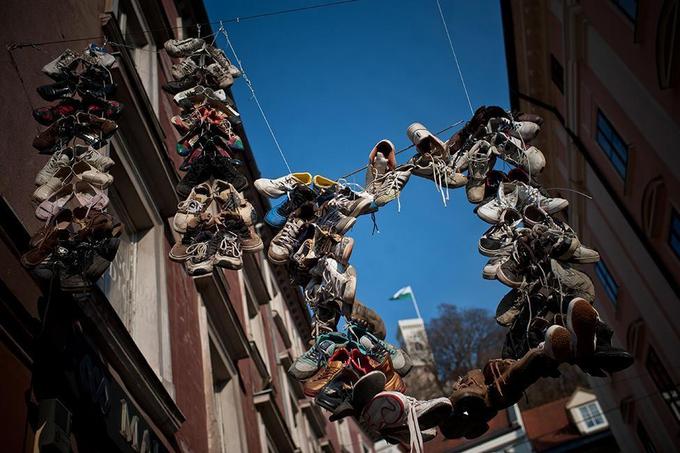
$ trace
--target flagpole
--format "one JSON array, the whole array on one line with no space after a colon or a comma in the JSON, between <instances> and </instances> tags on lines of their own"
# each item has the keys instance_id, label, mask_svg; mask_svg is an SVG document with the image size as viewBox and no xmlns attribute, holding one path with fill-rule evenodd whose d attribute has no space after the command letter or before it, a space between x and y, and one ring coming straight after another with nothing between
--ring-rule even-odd
<instances>
[{"instance_id":1,"label":"flagpole","mask_svg":"<svg viewBox=\"0 0 680 453\"><path fill-rule=\"evenodd\" d=\"M422 320L422 317L419 310L415 296L413 289L409 286L410 293L413 305L417 315L418 319Z\"/></svg>"}]
</instances>

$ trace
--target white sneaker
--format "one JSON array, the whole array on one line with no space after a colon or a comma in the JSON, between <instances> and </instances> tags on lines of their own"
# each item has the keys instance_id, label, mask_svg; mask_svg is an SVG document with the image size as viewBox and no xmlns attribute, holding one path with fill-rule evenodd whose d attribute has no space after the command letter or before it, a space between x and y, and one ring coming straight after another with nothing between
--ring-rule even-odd
<instances>
[{"instance_id":1,"label":"white sneaker","mask_svg":"<svg viewBox=\"0 0 680 453\"><path fill-rule=\"evenodd\" d=\"M270 243L268 251L268 257L271 262L275 264L285 264L290 257L298 243L298 237L305 223L305 221L299 218L293 217L286 222L284 226L274 237Z\"/></svg>"},{"instance_id":2,"label":"white sneaker","mask_svg":"<svg viewBox=\"0 0 680 453\"><path fill-rule=\"evenodd\" d=\"M299 173L294 173L275 179L260 178L254 182L255 188L262 194L270 198L277 198L292 190L299 185L310 185L312 181L312 177L311 173L301 172Z\"/></svg>"},{"instance_id":3,"label":"white sneaker","mask_svg":"<svg viewBox=\"0 0 680 453\"><path fill-rule=\"evenodd\" d=\"M480 206L477 210L477 215L485 221L492 224L498 223L501 215L504 210L508 208L515 208L518 202L518 195L517 188L509 184L505 184L501 182L498 189L497 196L490 201Z\"/></svg>"},{"instance_id":4,"label":"white sneaker","mask_svg":"<svg viewBox=\"0 0 680 453\"><path fill-rule=\"evenodd\" d=\"M69 167L70 160L68 156L64 153L54 153L50 158L46 164L38 173L35 179L35 183L37 186L41 186L47 183L53 175L54 176L61 168Z\"/></svg>"},{"instance_id":5,"label":"white sneaker","mask_svg":"<svg viewBox=\"0 0 680 453\"><path fill-rule=\"evenodd\" d=\"M516 184L515 192L517 197L517 205L523 208L529 205L536 205L549 215L551 215L566 208L569 204L568 200L556 197L554 198L547 197L542 194L539 189L518 181Z\"/></svg>"}]
</instances>

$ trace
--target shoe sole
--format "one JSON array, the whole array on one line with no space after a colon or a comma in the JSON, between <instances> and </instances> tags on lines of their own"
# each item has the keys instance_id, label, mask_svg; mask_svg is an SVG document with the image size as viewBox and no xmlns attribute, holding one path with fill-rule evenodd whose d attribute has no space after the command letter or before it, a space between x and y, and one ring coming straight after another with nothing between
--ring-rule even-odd
<instances>
[{"instance_id":1,"label":"shoe sole","mask_svg":"<svg viewBox=\"0 0 680 453\"><path fill-rule=\"evenodd\" d=\"M571 333L572 340L575 344L576 358L591 357L595 350L596 326L598 316L597 312L588 301L582 298L576 298L569 303L567 315L567 327Z\"/></svg>"},{"instance_id":2,"label":"shoe sole","mask_svg":"<svg viewBox=\"0 0 680 453\"><path fill-rule=\"evenodd\" d=\"M234 270L238 270L242 268L242 260L236 260L229 258L221 258L216 255L213 265L219 267Z\"/></svg>"},{"instance_id":3,"label":"shoe sole","mask_svg":"<svg viewBox=\"0 0 680 453\"><path fill-rule=\"evenodd\" d=\"M502 266L499 266L498 271L497 269L496 275L497 279L507 286L514 288L518 288L522 286L523 281L519 282L514 281L512 280L506 275L503 272Z\"/></svg>"},{"instance_id":4,"label":"shoe sole","mask_svg":"<svg viewBox=\"0 0 680 453\"><path fill-rule=\"evenodd\" d=\"M484 248L481 244L478 244L478 250L480 254L487 257L492 258L504 255L509 255L513 248L512 244L501 247L499 249L493 250Z\"/></svg>"},{"instance_id":5,"label":"shoe sole","mask_svg":"<svg viewBox=\"0 0 680 453\"><path fill-rule=\"evenodd\" d=\"M354 217L349 217L349 216L341 222L336 225L336 230L338 234L343 235L353 227L356 222L357 219Z\"/></svg>"},{"instance_id":6,"label":"shoe sole","mask_svg":"<svg viewBox=\"0 0 680 453\"><path fill-rule=\"evenodd\" d=\"M480 209L477 210L477 215L483 220L488 223L493 224L497 224L501 218L497 217L491 217L486 214L484 210Z\"/></svg>"},{"instance_id":7,"label":"shoe sole","mask_svg":"<svg viewBox=\"0 0 680 453\"><path fill-rule=\"evenodd\" d=\"M439 402L428 410L418 418L418 423L420 430L426 430L436 426L449 416L452 410L452 406L449 400L444 398Z\"/></svg>"},{"instance_id":8,"label":"shoe sole","mask_svg":"<svg viewBox=\"0 0 680 453\"><path fill-rule=\"evenodd\" d=\"M357 217L365 212L369 208L373 201L365 199L361 199L361 202L357 204L353 211L349 214L348 215L352 217Z\"/></svg>"},{"instance_id":9,"label":"shoe sole","mask_svg":"<svg viewBox=\"0 0 680 453\"><path fill-rule=\"evenodd\" d=\"M379 393L384 390L386 382L385 374L380 371L373 371L366 374L355 383L352 395L352 406L358 411L362 411L365 406Z\"/></svg>"},{"instance_id":10,"label":"shoe sole","mask_svg":"<svg viewBox=\"0 0 680 453\"><path fill-rule=\"evenodd\" d=\"M404 404L398 397L389 394L376 397L367 404L362 414L362 423L371 429L378 431L383 428L397 427L403 424L406 414Z\"/></svg>"},{"instance_id":11,"label":"shoe sole","mask_svg":"<svg viewBox=\"0 0 680 453\"><path fill-rule=\"evenodd\" d=\"M546 213L550 215L551 215L560 211L568 207L569 203L566 199L563 202L555 206L551 209L543 208Z\"/></svg>"},{"instance_id":12,"label":"shoe sole","mask_svg":"<svg viewBox=\"0 0 680 453\"><path fill-rule=\"evenodd\" d=\"M549 327L545 335L545 340L544 347L546 354L559 363L563 363L568 361L572 358L571 345L571 334L568 329L558 325L554 325Z\"/></svg>"}]
</instances>

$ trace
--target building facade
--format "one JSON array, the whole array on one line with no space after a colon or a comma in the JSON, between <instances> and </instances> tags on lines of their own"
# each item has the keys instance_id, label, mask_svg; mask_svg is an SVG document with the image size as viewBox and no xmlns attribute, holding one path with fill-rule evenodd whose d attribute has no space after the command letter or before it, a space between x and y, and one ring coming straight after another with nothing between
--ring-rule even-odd
<instances>
[{"instance_id":1,"label":"building facade","mask_svg":"<svg viewBox=\"0 0 680 453\"><path fill-rule=\"evenodd\" d=\"M672 0L633 1L568 1L501 0L512 109L542 114L546 122L537 146L543 150L549 163L540 179L550 193L569 200L568 220L586 244L598 250L603 260L587 270L596 285L596 308L615 332L614 341L634 355L635 365L607 379L591 379L621 450L625 451L676 451L680 442L680 357L677 353L680 337L677 320L680 315L680 155L675 151L680 139L680 2Z\"/></svg>"},{"instance_id":2,"label":"building facade","mask_svg":"<svg viewBox=\"0 0 680 453\"><path fill-rule=\"evenodd\" d=\"M300 384L288 378L286 370L295 357L305 351L310 329L310 317L297 288L292 287L284 269L271 267L262 254L246 256L241 271L216 270L213 274L191 279L178 263L168 260L168 252L178 238L170 225L179 200L174 188L180 176L176 169L181 159L174 151L178 135L169 121L178 109L160 88L170 77L171 60L163 50L165 40L196 35L198 23L204 36L211 33L203 3L195 0L114 0L53 2L42 0L30 3L11 0L5 6L2 21L2 100L6 107L1 113L0 151L4 164L0 187L0 252L4 258L0 271L0 398L3 408L0 432L6 452L62 451L291 452L343 451L357 453L372 451L372 443L350 418L332 425L314 403L303 396ZM39 70L66 49L83 50L91 41L113 50L117 61L111 72L118 89L114 98L125 105L118 130L104 150L117 162L111 172L116 180L108 190L111 211L126 227L115 261L92 293L75 297L41 284L18 261L28 247L29 238L41 225L34 217L30 200L35 175L48 160L33 150L30 143L41 128L31 120L31 109L47 105L34 89L52 82ZM243 128L238 129L246 148L239 157L251 182L260 176ZM262 217L269 203L251 188L245 194ZM266 246L273 235L266 225L257 226Z\"/></svg>"}]
</instances>

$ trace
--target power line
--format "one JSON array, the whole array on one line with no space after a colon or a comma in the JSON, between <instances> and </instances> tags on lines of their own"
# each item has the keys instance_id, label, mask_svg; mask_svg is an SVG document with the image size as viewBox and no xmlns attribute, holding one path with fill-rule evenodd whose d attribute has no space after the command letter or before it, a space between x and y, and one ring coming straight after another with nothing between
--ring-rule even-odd
<instances>
[{"instance_id":1,"label":"power line","mask_svg":"<svg viewBox=\"0 0 680 453\"><path fill-rule=\"evenodd\" d=\"M362 1L360 0L339 0L336 1L302 7L293 8L246 16L239 16L228 19L220 19L210 22L193 24L188 27L195 26L216 25L222 23L234 23L268 17L293 13L342 5ZM100 35L96 36L42 42L38 43L11 43L7 45L8 50L20 49L28 47L38 48L40 46L85 41L90 41L107 38L105 36ZM143 30L139 32L128 34L131 36L147 34L157 31L163 31L181 29L185 26L176 26L174 27L168 27L153 29Z\"/></svg>"}]
</instances>

